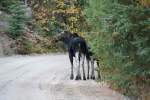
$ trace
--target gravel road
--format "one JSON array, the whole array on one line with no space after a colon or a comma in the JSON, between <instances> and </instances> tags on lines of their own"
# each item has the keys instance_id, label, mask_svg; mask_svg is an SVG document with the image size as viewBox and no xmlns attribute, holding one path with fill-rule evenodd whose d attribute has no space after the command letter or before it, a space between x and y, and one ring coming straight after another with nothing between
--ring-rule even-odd
<instances>
[{"instance_id":1,"label":"gravel road","mask_svg":"<svg viewBox=\"0 0 150 100\"><path fill-rule=\"evenodd\" d=\"M98 83L92 80L82 81L69 80L70 69L70 65L68 57L66 54L52 54L48 55L44 55L24 56L16 56L0 58L0 100L128 100L127 98L120 94L112 90L106 85L103 83Z\"/></svg>"}]
</instances>

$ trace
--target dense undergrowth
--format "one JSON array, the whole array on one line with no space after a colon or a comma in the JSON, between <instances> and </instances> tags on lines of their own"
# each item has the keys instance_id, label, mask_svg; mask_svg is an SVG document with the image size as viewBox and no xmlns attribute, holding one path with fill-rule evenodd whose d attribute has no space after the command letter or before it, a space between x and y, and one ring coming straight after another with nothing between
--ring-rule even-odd
<instances>
[{"instance_id":1,"label":"dense undergrowth","mask_svg":"<svg viewBox=\"0 0 150 100\"><path fill-rule=\"evenodd\" d=\"M141 4L141 2L137 2L128 0L127 1L119 0L91 0L89 1L89 5L85 10L86 16L90 26L91 26L91 32L88 37L89 41L96 56L100 59L100 63L102 64L102 68L101 72L104 78L110 83L112 87L120 90L127 95L133 96L133 95L137 98L150 95L150 90L149 92L150 86L150 33L149 35L150 29L150 14L149 1L145 1L145 5Z\"/></svg>"}]
</instances>

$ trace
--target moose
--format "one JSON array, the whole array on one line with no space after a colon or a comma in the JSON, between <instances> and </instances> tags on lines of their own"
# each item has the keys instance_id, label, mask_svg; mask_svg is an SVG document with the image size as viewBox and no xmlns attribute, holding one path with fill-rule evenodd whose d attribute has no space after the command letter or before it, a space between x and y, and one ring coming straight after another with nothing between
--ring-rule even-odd
<instances>
[{"instance_id":1,"label":"moose","mask_svg":"<svg viewBox=\"0 0 150 100\"><path fill-rule=\"evenodd\" d=\"M75 57L78 61L77 72L77 76L76 74L75 80L81 80L80 66L82 62L82 64L83 78L81 79L85 80L90 78L93 79L95 79L94 66L94 59L91 58L91 54L92 55L90 51L89 52L89 48L84 38L80 36L76 33L72 33L68 31L64 31L60 33L54 37L54 41L56 42L61 41L66 44L68 48L68 52L71 65L71 72L70 79L73 80L74 78L74 59ZM86 78L85 71L84 63L86 57L87 67L87 76ZM91 78L90 76L90 71L89 73L90 67L90 61L91 63Z\"/></svg>"}]
</instances>

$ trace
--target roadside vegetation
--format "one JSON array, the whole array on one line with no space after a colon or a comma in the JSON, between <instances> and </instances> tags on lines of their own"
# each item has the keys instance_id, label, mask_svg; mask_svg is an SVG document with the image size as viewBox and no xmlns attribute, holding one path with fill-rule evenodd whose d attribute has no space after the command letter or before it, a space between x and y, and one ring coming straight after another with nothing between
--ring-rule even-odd
<instances>
[{"instance_id":1,"label":"roadside vegetation","mask_svg":"<svg viewBox=\"0 0 150 100\"><path fill-rule=\"evenodd\" d=\"M38 22L34 16L35 16L30 7L22 1L18 0L11 0L13 1L7 0L4 0L0 1L0 11L2 12L0 21L2 21L2 29L1 27L0 30L0 34L1 36L6 35L9 37L6 37L11 39L11 43L10 45L9 43L9 48L4 49L3 51L7 51L5 50L8 49L12 48L13 52L17 53L18 54L22 54L41 53L46 53L60 51L65 51L61 48L57 48L59 47L55 44L51 43L51 37L47 37L46 33L42 29L43 27L38 25ZM6 45L3 46L8 46L7 42ZM3 24L4 24L7 23L7 26ZM3 28L3 25L4 26L6 27ZM6 55L10 55L8 54L6 53Z\"/></svg>"},{"instance_id":2,"label":"roadside vegetation","mask_svg":"<svg viewBox=\"0 0 150 100\"><path fill-rule=\"evenodd\" d=\"M100 63L102 64L101 68L101 72L103 76L104 79L108 81L111 85L113 89L114 88L121 91L127 95L132 96L134 95L137 98L150 95L150 59L150 33L149 35L150 29L150 2L147 0L89 0L89 6L87 6L85 10L84 10L86 14L86 18L89 24L91 29L91 33L88 36L89 42L96 56L100 59Z\"/></svg>"},{"instance_id":3,"label":"roadside vegetation","mask_svg":"<svg viewBox=\"0 0 150 100\"><path fill-rule=\"evenodd\" d=\"M102 76L102 80L106 81L110 84L112 88L117 90L127 95L136 99L138 98L140 99L147 98L150 94L150 0L28 0L24 3L19 0L0 0L0 10L8 14L9 15L8 19L10 27L5 32L11 38L15 41L16 52L22 54L41 53L45 53L55 51L65 51L65 46L61 43L56 44L52 43L53 36L64 30L67 30L78 34L86 39L95 55L99 60L101 65L100 72ZM30 8L32 10L27 10ZM32 14L29 12L32 11Z\"/></svg>"}]
</instances>

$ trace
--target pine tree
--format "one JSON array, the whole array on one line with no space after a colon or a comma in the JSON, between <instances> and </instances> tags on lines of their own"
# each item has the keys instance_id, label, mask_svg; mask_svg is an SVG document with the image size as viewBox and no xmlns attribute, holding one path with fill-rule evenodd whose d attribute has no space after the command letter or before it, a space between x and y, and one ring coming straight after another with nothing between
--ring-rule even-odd
<instances>
[{"instance_id":1,"label":"pine tree","mask_svg":"<svg viewBox=\"0 0 150 100\"><path fill-rule=\"evenodd\" d=\"M10 6L11 16L12 14L12 16L10 20L10 26L9 31L10 35L12 38L16 38L20 36L24 33L26 24L29 19L28 18L26 15L26 6L22 4L18 3L16 3Z\"/></svg>"}]
</instances>

